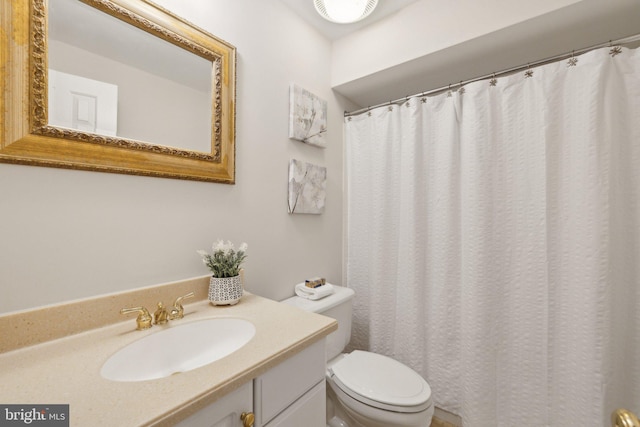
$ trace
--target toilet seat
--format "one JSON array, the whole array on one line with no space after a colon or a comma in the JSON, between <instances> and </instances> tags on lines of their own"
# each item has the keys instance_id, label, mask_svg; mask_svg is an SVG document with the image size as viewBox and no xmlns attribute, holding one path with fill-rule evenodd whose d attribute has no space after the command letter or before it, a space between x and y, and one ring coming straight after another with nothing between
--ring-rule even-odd
<instances>
[{"instance_id":1,"label":"toilet seat","mask_svg":"<svg viewBox=\"0 0 640 427\"><path fill-rule=\"evenodd\" d=\"M346 355L340 360L331 366L329 371L334 382L344 393L357 400L368 405L389 411L410 413L423 411L431 406L431 390L427 382L417 373L405 365L389 357L369 352L356 350Z\"/></svg>"}]
</instances>

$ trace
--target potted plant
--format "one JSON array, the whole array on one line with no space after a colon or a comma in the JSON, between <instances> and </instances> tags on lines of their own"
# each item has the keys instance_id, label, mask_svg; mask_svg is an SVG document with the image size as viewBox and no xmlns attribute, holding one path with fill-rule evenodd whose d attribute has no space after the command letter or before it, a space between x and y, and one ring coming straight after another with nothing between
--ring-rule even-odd
<instances>
[{"instance_id":1,"label":"potted plant","mask_svg":"<svg viewBox=\"0 0 640 427\"><path fill-rule=\"evenodd\" d=\"M227 241L219 240L212 245L213 252L211 254L203 250L196 251L201 255L204 264L211 270L212 274L209 287L209 300L214 305L233 305L238 303L243 294L243 286L241 274L241 264L246 259L247 243L242 243L236 252L233 242Z\"/></svg>"}]
</instances>

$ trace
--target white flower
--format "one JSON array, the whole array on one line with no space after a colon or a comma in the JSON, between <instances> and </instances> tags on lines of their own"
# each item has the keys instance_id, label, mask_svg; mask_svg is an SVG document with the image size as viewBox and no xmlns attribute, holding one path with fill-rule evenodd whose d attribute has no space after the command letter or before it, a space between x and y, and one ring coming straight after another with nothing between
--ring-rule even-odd
<instances>
[{"instance_id":1,"label":"white flower","mask_svg":"<svg viewBox=\"0 0 640 427\"><path fill-rule=\"evenodd\" d=\"M223 240L222 239L218 239L214 244L212 248L214 253L218 251L225 251L225 244Z\"/></svg>"},{"instance_id":2,"label":"white flower","mask_svg":"<svg viewBox=\"0 0 640 427\"><path fill-rule=\"evenodd\" d=\"M242 243L239 248L239 251L246 252L248 248L248 247L247 243Z\"/></svg>"},{"instance_id":3,"label":"white flower","mask_svg":"<svg viewBox=\"0 0 640 427\"><path fill-rule=\"evenodd\" d=\"M197 253L202 257L202 261L206 266L207 264L207 258L209 254L206 251L202 250L197 250Z\"/></svg>"}]
</instances>

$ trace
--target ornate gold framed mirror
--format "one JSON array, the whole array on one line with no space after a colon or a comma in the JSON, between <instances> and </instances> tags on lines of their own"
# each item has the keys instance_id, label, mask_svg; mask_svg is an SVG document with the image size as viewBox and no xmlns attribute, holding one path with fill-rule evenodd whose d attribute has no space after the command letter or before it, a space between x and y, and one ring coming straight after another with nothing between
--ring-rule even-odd
<instances>
[{"instance_id":1,"label":"ornate gold framed mirror","mask_svg":"<svg viewBox=\"0 0 640 427\"><path fill-rule=\"evenodd\" d=\"M235 183L235 79L236 51L234 47L166 10L146 0L3 0L0 10L1 29L0 66L0 162L228 183ZM154 62L163 57L165 62Z\"/></svg>"}]
</instances>

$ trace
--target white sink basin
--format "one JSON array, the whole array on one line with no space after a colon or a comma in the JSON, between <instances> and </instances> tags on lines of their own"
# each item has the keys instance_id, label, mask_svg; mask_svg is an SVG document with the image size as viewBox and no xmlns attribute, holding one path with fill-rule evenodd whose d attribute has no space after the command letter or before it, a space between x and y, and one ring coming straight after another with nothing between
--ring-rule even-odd
<instances>
[{"instance_id":1,"label":"white sink basin","mask_svg":"<svg viewBox=\"0 0 640 427\"><path fill-rule=\"evenodd\" d=\"M231 354L247 344L255 334L255 326L249 321L236 318L211 318L180 324L170 323L166 326L159 326L164 329L146 336L126 346L111 356L102 367L101 374L104 378L115 381L124 381L128 382L149 380L167 377L177 373L189 371L213 362Z\"/></svg>"}]
</instances>

